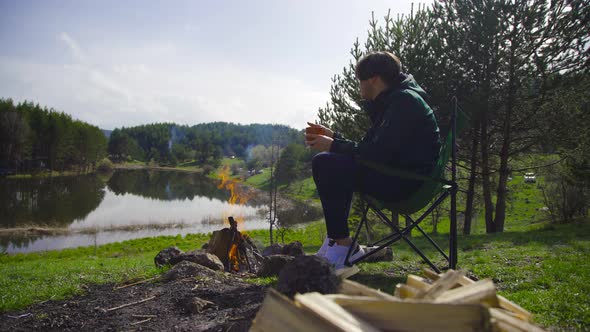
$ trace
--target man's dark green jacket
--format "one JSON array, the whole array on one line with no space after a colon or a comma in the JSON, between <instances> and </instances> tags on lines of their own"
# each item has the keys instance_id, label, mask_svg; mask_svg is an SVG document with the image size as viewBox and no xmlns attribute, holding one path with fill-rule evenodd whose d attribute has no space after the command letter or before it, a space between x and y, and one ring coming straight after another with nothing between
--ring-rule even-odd
<instances>
[{"instance_id":1,"label":"man's dark green jacket","mask_svg":"<svg viewBox=\"0 0 590 332\"><path fill-rule=\"evenodd\" d=\"M368 113L372 123L371 127L360 142L354 142L343 138L339 133L335 133L330 152L352 155L359 159L375 162L425 175L430 174L439 156L440 145L439 130L433 111L424 100L426 93L417 83L411 75L401 74L399 82L394 86L384 91L373 100L363 107Z\"/></svg>"}]
</instances>

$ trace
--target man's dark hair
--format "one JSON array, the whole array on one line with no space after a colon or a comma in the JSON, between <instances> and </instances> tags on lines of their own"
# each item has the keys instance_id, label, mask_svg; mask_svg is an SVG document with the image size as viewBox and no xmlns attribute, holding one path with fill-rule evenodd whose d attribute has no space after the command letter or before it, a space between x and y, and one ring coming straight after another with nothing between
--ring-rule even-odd
<instances>
[{"instance_id":1,"label":"man's dark hair","mask_svg":"<svg viewBox=\"0 0 590 332\"><path fill-rule=\"evenodd\" d=\"M398 57L389 52L381 51L379 52L369 53L361 58L356 65L355 73L358 80L365 80L378 75L389 87L395 84L401 71L401 63Z\"/></svg>"}]
</instances>

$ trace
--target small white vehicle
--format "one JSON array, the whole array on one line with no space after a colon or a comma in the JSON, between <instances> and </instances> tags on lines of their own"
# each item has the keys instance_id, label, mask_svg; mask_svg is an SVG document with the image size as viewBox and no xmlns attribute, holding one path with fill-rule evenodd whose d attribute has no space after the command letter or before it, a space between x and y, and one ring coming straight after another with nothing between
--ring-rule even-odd
<instances>
[{"instance_id":1,"label":"small white vehicle","mask_svg":"<svg viewBox=\"0 0 590 332\"><path fill-rule=\"evenodd\" d=\"M536 175L533 173L525 173L524 176L524 182L527 183L535 183L536 181Z\"/></svg>"}]
</instances>

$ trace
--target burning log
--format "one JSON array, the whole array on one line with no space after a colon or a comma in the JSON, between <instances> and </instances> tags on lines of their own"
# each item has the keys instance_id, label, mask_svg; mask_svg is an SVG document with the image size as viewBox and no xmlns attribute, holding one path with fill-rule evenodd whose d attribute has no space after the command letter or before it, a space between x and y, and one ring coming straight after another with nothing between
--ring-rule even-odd
<instances>
[{"instance_id":1,"label":"burning log","mask_svg":"<svg viewBox=\"0 0 590 332\"><path fill-rule=\"evenodd\" d=\"M228 219L230 227L218 231L214 231L207 247L207 252L216 255L222 262L227 272L242 272L257 273L262 262L262 256L250 238L246 235L241 233L237 227L237 222L231 215Z\"/></svg>"}]
</instances>

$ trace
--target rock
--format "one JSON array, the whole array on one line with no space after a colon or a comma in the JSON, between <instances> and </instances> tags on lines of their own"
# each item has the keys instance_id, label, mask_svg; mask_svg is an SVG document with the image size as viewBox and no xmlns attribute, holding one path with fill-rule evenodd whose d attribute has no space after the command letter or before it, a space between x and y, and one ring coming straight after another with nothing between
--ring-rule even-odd
<instances>
[{"instance_id":1,"label":"rock","mask_svg":"<svg viewBox=\"0 0 590 332\"><path fill-rule=\"evenodd\" d=\"M282 248L282 253L283 255L296 256L300 256L305 255L303 248L302 243L298 241L297 241L289 243Z\"/></svg>"},{"instance_id":2,"label":"rock","mask_svg":"<svg viewBox=\"0 0 590 332\"><path fill-rule=\"evenodd\" d=\"M169 247L165 249L164 249L157 254L154 259L154 262L157 267L160 267L164 265L173 264L175 264L170 261L172 260L183 253L183 251L178 248L174 246L173 247Z\"/></svg>"},{"instance_id":3,"label":"rock","mask_svg":"<svg viewBox=\"0 0 590 332\"><path fill-rule=\"evenodd\" d=\"M260 268L258 272L258 277L266 277L279 275L280 272L288 262L294 260L294 256L282 255L271 255L265 257Z\"/></svg>"},{"instance_id":4,"label":"rock","mask_svg":"<svg viewBox=\"0 0 590 332\"><path fill-rule=\"evenodd\" d=\"M393 259L393 252L391 247L385 247L385 248L365 258L362 262L373 262L392 261ZM362 245L360 246L364 249L365 253L375 249L378 247L369 247Z\"/></svg>"},{"instance_id":5,"label":"rock","mask_svg":"<svg viewBox=\"0 0 590 332\"><path fill-rule=\"evenodd\" d=\"M168 271L162 275L162 280L169 281L200 276L204 276L215 277L217 276L216 272L209 268L199 264L193 262L187 261L182 261L175 265Z\"/></svg>"},{"instance_id":6,"label":"rock","mask_svg":"<svg viewBox=\"0 0 590 332\"><path fill-rule=\"evenodd\" d=\"M334 268L324 259L314 255L308 256L297 256L293 260L286 264L280 273L278 283L276 289L287 296L292 297L297 293L318 292L322 294L328 294L337 293L341 283L341 279L336 276Z\"/></svg>"},{"instance_id":7,"label":"rock","mask_svg":"<svg viewBox=\"0 0 590 332\"><path fill-rule=\"evenodd\" d=\"M282 246L279 244L275 243L265 248L262 253L262 256L278 255L282 254Z\"/></svg>"},{"instance_id":8,"label":"rock","mask_svg":"<svg viewBox=\"0 0 590 332\"><path fill-rule=\"evenodd\" d=\"M192 314L200 313L209 308L216 307L215 303L196 297L192 296L188 296L178 303L188 312Z\"/></svg>"},{"instance_id":9,"label":"rock","mask_svg":"<svg viewBox=\"0 0 590 332\"><path fill-rule=\"evenodd\" d=\"M208 253L198 250L193 251L181 254L173 258L171 261L172 264L176 264L182 261L189 261L209 268L217 271L224 270L224 266L220 259L216 255Z\"/></svg>"}]
</instances>

